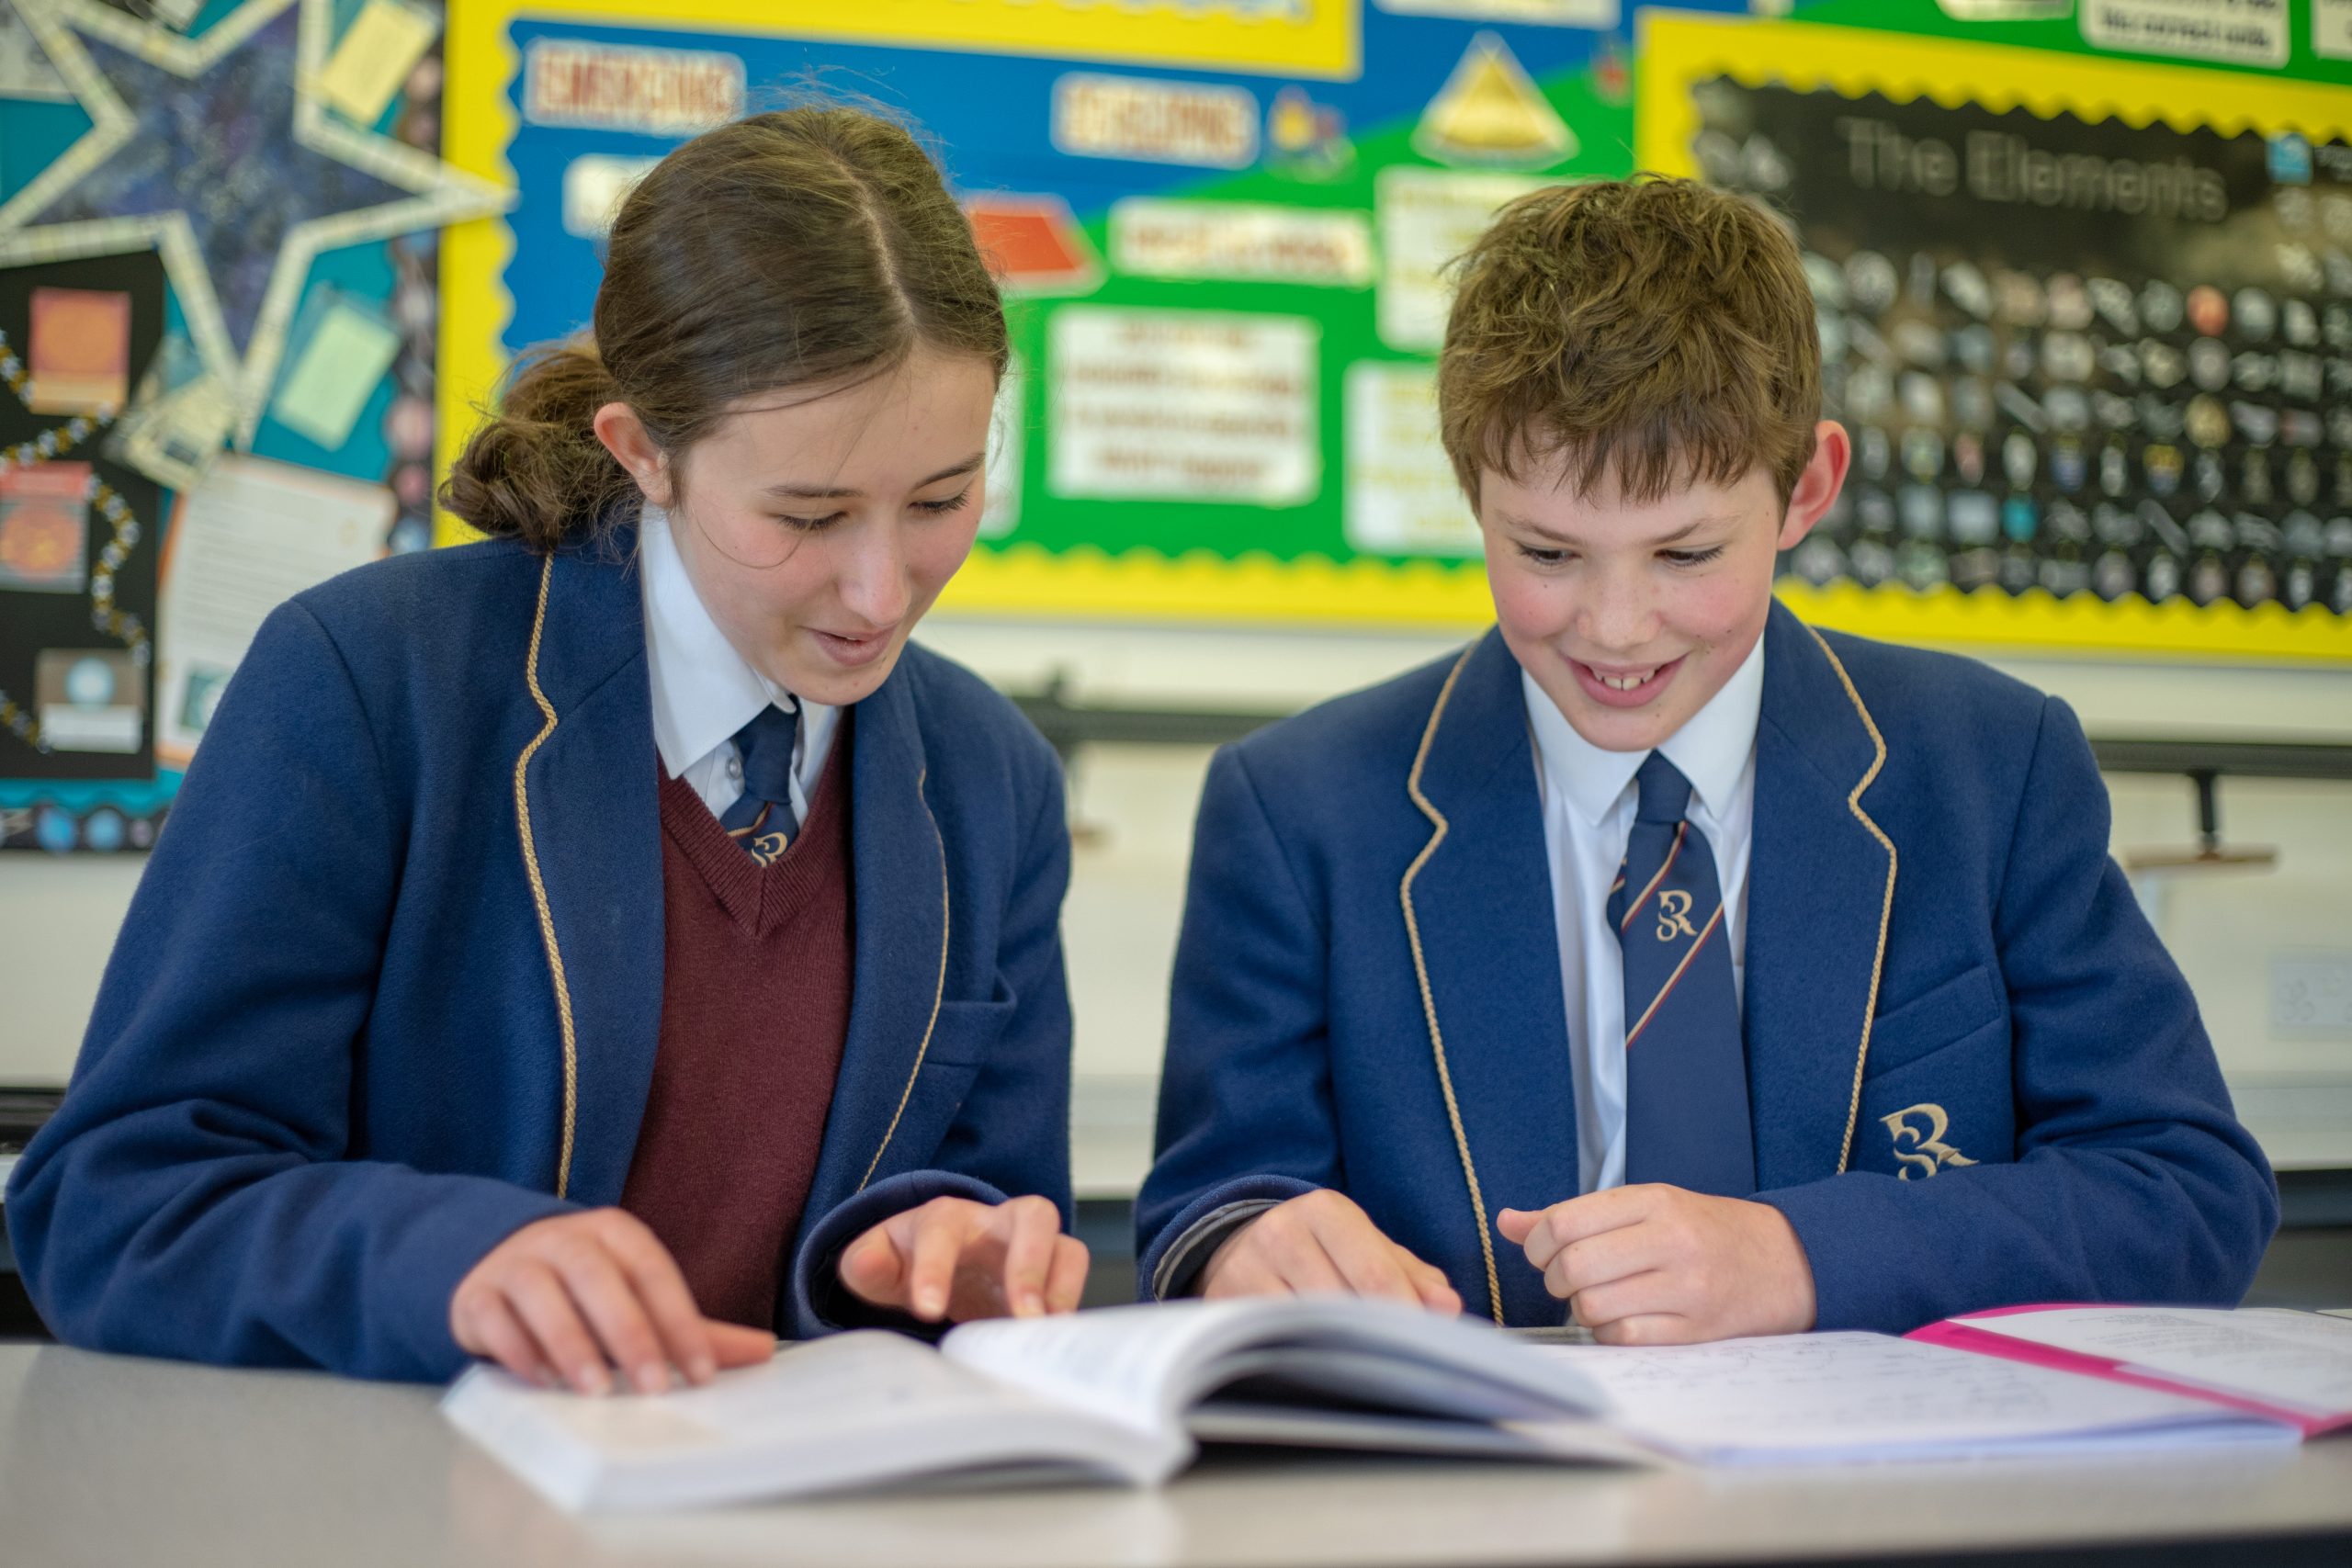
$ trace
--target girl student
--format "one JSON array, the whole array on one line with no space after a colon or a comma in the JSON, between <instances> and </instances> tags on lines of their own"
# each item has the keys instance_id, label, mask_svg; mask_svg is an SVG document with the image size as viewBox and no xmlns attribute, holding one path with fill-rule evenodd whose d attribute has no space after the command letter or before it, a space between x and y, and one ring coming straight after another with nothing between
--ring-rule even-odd
<instances>
[{"instance_id":1,"label":"girl student","mask_svg":"<svg viewBox=\"0 0 2352 1568\"><path fill-rule=\"evenodd\" d=\"M1069 860L1057 764L1043 739L980 680L908 640L974 542L993 393L1008 351L998 290L937 171L905 129L855 109L818 106L761 115L684 143L651 170L617 213L588 346L537 353L456 464L444 501L489 541L376 563L297 597L268 618L222 702L125 920L68 1095L16 1169L6 1213L28 1288L60 1337L92 1348L396 1378L447 1379L475 1355L553 1386L655 1389L769 1355L775 1334L1073 1309L1088 1257L1067 1234L1069 1019L1057 925Z\"/></svg>"}]
</instances>

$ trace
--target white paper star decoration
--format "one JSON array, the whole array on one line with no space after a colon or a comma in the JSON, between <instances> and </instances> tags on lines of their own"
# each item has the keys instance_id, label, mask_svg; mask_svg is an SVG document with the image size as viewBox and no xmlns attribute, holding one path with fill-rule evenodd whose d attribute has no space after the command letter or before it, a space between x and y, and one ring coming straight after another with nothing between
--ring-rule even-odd
<instances>
[{"instance_id":1,"label":"white paper star decoration","mask_svg":"<svg viewBox=\"0 0 2352 1568\"><path fill-rule=\"evenodd\" d=\"M335 118L311 87L326 60L332 33L332 0L251 0L193 39L140 21L90 0L17 0L19 12L95 125L0 210L0 265L157 249L207 372L236 409L235 441L248 448L278 370L287 332L317 253L505 210L512 195L419 150Z\"/></svg>"}]
</instances>

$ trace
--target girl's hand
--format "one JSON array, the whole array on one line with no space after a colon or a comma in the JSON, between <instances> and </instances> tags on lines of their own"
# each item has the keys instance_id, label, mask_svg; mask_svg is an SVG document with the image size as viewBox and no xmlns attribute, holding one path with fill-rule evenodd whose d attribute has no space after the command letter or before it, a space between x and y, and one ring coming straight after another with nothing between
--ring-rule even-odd
<instances>
[{"instance_id":1,"label":"girl's hand","mask_svg":"<svg viewBox=\"0 0 2352 1568\"><path fill-rule=\"evenodd\" d=\"M926 1322L1066 1313L1075 1310L1084 1285L1090 1258L1083 1243L1060 1232L1059 1211L1044 1197L1023 1196L994 1205L952 1197L939 1197L875 1225L842 1252L838 1267L839 1278L849 1290L870 1304L902 1311Z\"/></svg>"},{"instance_id":2,"label":"girl's hand","mask_svg":"<svg viewBox=\"0 0 2352 1568\"><path fill-rule=\"evenodd\" d=\"M670 1387L673 1367L694 1384L707 1382L718 1370L765 1361L775 1351L773 1334L703 1317L675 1261L642 1221L616 1207L539 1220L513 1233L469 1270L452 1295L449 1325L459 1347L539 1384L599 1395L613 1391L615 1369L623 1370L636 1393L660 1393Z\"/></svg>"}]
</instances>

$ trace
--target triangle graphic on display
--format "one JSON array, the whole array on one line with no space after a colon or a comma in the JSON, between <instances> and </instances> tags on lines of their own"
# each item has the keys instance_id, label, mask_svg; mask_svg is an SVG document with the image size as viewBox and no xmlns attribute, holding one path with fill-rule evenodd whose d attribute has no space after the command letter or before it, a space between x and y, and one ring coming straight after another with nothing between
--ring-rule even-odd
<instances>
[{"instance_id":1,"label":"triangle graphic on display","mask_svg":"<svg viewBox=\"0 0 2352 1568\"><path fill-rule=\"evenodd\" d=\"M1443 162L1536 167L1555 163L1577 152L1577 140L1505 43L1492 32L1476 33L1447 81L1423 112L1413 143L1424 155Z\"/></svg>"}]
</instances>

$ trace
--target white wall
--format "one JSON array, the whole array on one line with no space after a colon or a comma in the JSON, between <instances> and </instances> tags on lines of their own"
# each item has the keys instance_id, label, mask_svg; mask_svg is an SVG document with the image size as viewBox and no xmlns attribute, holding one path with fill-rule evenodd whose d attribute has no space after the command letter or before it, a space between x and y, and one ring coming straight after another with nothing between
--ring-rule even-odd
<instances>
[{"instance_id":1,"label":"white wall","mask_svg":"<svg viewBox=\"0 0 2352 1568\"><path fill-rule=\"evenodd\" d=\"M2352 965L2352 785L2225 779L2220 787L2226 841L2277 846L2275 870L2178 878L2154 897L2162 931L2194 985L2244 1112L2282 1164L2352 1164L2352 1032L2284 1030L2272 1023L2272 962L2282 955L2331 953ZM1078 1174L1082 1190L1114 1192L1131 1183L1147 1157L1151 1100L1193 809L1207 751L1190 748L1093 747L1081 756L1071 795L1079 843L1065 926L1078 1021ZM1377 680L1442 653L1455 638L996 623L933 617L925 640L1010 687L1033 687L1059 671L1076 702L1283 709ZM138 871L137 860L0 855L0 1083L63 1081L109 944ZM2352 742L2352 671L2004 660L2003 668L2074 703L2092 734ZM2194 845L2194 795L2182 779L2113 778L2117 850Z\"/></svg>"}]
</instances>

